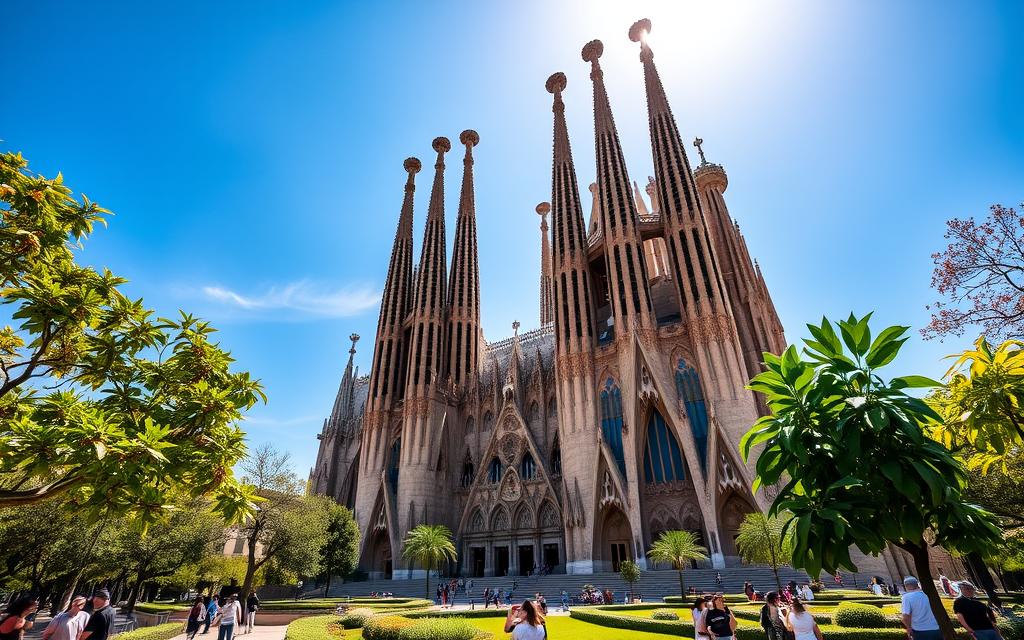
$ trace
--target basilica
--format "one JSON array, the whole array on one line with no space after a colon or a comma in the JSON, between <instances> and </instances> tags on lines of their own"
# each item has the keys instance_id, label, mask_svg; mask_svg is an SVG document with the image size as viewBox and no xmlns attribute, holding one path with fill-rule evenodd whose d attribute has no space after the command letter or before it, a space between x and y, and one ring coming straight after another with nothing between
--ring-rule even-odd
<instances>
[{"instance_id":1,"label":"basilica","mask_svg":"<svg viewBox=\"0 0 1024 640\"><path fill-rule=\"evenodd\" d=\"M576 575L616 569L626 558L646 567L646 551L663 530L692 530L709 550L708 566L723 567L738 563L734 537L744 515L767 504L767 496L751 494L750 472L737 455L737 441L765 409L744 384L759 371L762 351L781 352L786 340L764 279L726 205L727 174L722 166L707 161L698 139L699 164L691 167L682 131L674 116L645 37L652 24L641 19L628 32L637 45L645 82L654 175L637 182L628 173L601 67L603 43L595 39L581 49L592 87L597 179L589 186L590 206L586 217L567 131L564 100L584 100L583 84L570 86L564 73L554 73L545 85L552 98L553 130L551 197L539 204L541 257L539 327L488 343L481 331L473 150L481 138L468 129L458 139L463 168L452 259L446 257L445 174L453 144L445 137L435 138L433 171L418 267L413 264L413 213L420 159L405 160L405 183L368 375L353 369L357 334L331 416L324 422L310 489L352 507L363 532L359 567L373 578L421 577L422 569L402 560L401 540L418 523L444 524L452 530L460 558L450 572L468 576L522 575L538 567Z\"/></svg>"}]
</instances>

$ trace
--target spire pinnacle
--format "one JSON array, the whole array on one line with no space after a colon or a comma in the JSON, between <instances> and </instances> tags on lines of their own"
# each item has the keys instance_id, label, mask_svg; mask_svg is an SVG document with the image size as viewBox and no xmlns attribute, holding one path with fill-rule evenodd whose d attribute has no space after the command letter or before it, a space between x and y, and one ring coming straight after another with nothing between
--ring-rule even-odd
<instances>
[{"instance_id":1,"label":"spire pinnacle","mask_svg":"<svg viewBox=\"0 0 1024 640\"><path fill-rule=\"evenodd\" d=\"M649 62L653 60L653 53L646 41L647 34L651 31L652 24L649 19L645 18L637 21L632 25L629 31L629 37L632 42L641 42L641 60L644 62Z\"/></svg>"},{"instance_id":2,"label":"spire pinnacle","mask_svg":"<svg viewBox=\"0 0 1024 640\"><path fill-rule=\"evenodd\" d=\"M701 137L696 137L693 142L694 147L696 147L698 151L701 162L701 166L708 164L704 152L702 148L703 141Z\"/></svg>"},{"instance_id":3,"label":"spire pinnacle","mask_svg":"<svg viewBox=\"0 0 1024 640\"><path fill-rule=\"evenodd\" d=\"M356 352L356 343L359 341L360 337L358 334L354 333L349 336L349 338L352 344L350 350L348 351L350 355L350 361Z\"/></svg>"}]
</instances>

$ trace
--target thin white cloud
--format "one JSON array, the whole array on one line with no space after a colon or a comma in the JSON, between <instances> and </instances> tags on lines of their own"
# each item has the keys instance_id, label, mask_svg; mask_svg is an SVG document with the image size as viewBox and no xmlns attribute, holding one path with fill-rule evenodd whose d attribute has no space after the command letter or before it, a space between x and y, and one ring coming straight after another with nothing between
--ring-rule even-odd
<instances>
[{"instance_id":1,"label":"thin white cloud","mask_svg":"<svg viewBox=\"0 0 1024 640\"><path fill-rule=\"evenodd\" d=\"M201 288L202 294L210 300L235 309L250 312L285 311L314 316L327 317L348 317L358 315L377 306L380 301L381 292L367 285L332 289L312 284L307 281L299 281L282 286L273 286L261 292L246 295L221 286L205 286Z\"/></svg>"}]
</instances>

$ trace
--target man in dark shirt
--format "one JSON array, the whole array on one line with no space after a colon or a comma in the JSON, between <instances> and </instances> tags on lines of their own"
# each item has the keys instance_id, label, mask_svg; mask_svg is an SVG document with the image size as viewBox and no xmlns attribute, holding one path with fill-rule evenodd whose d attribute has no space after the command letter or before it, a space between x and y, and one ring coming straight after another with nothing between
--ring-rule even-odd
<instances>
[{"instance_id":1,"label":"man in dark shirt","mask_svg":"<svg viewBox=\"0 0 1024 640\"><path fill-rule=\"evenodd\" d=\"M988 606L975 598L976 589L972 583L965 581L959 584L961 596L954 600L953 610L962 626L977 640L1002 640L1001 635L996 624L994 613Z\"/></svg>"},{"instance_id":2,"label":"man in dark shirt","mask_svg":"<svg viewBox=\"0 0 1024 640\"><path fill-rule=\"evenodd\" d=\"M93 611L81 635L80 640L107 640L113 628L115 612L110 605L110 593L105 588L95 592L92 599Z\"/></svg>"}]
</instances>

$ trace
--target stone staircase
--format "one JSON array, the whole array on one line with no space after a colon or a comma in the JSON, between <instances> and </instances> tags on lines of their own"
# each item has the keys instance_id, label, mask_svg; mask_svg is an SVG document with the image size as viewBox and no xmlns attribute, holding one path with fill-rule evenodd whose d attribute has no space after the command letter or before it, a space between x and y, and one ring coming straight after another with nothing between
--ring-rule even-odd
<instances>
[{"instance_id":1,"label":"stone staircase","mask_svg":"<svg viewBox=\"0 0 1024 640\"><path fill-rule=\"evenodd\" d=\"M608 572L589 574L554 574L537 577L490 577L472 578L474 599L479 604L484 588L509 590L517 582L514 594L519 599L538 592L543 593L551 604L557 604L559 594L565 589L572 596L578 595L585 584L590 584L600 590L611 589L617 602L621 602L630 588L617 573ZM728 593L742 593L744 581L750 581L756 590L764 592L776 589L774 574L769 567L750 565L721 569L722 586L715 583L716 569L689 569L684 572L685 587L695 586L699 592L722 591ZM389 592L402 597L424 597L424 579L419 578L410 580L383 580L337 583L331 585L328 597L365 596L372 592ZM678 573L671 570L649 570L643 572L640 581L632 588L637 597L660 601L663 596L679 594ZM810 581L805 572L786 567L779 570L783 586L791 579L801 583ZM867 574L843 574L845 588L864 588L870 578ZM827 589L835 586L831 576L822 575ZM459 592L455 603L468 602L467 594ZM437 578L432 576L430 598L434 598Z\"/></svg>"}]
</instances>

